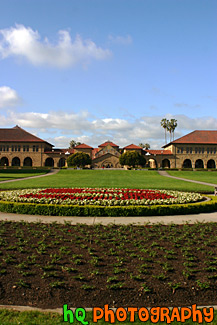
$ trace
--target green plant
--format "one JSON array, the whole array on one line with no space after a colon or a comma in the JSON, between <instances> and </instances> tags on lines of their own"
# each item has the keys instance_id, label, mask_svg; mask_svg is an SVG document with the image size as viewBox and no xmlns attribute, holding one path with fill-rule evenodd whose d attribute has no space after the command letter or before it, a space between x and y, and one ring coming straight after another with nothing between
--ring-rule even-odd
<instances>
[{"instance_id":1,"label":"green plant","mask_svg":"<svg viewBox=\"0 0 217 325\"><path fill-rule=\"evenodd\" d=\"M175 291L176 290L181 287L181 283L171 282L169 282L168 285L172 288L173 292L174 295Z\"/></svg>"},{"instance_id":2,"label":"green plant","mask_svg":"<svg viewBox=\"0 0 217 325\"><path fill-rule=\"evenodd\" d=\"M118 290L122 288L124 284L121 282L116 282L118 283L114 283L110 285L105 286L107 287L107 289Z\"/></svg>"},{"instance_id":3,"label":"green plant","mask_svg":"<svg viewBox=\"0 0 217 325\"><path fill-rule=\"evenodd\" d=\"M28 288L31 286L29 284L21 279L15 284L20 287L24 287Z\"/></svg>"},{"instance_id":4,"label":"green plant","mask_svg":"<svg viewBox=\"0 0 217 325\"><path fill-rule=\"evenodd\" d=\"M208 282L201 282L200 280L196 280L196 282L199 288L203 289L207 289L210 288L210 283Z\"/></svg>"},{"instance_id":5,"label":"green plant","mask_svg":"<svg viewBox=\"0 0 217 325\"><path fill-rule=\"evenodd\" d=\"M110 277L107 279L107 283L114 283L118 282L118 280L117 276L112 276L114 277Z\"/></svg>"},{"instance_id":6,"label":"green plant","mask_svg":"<svg viewBox=\"0 0 217 325\"><path fill-rule=\"evenodd\" d=\"M65 282L63 281L54 281L56 282L52 282L48 284L53 288L59 288L64 287Z\"/></svg>"},{"instance_id":7,"label":"green plant","mask_svg":"<svg viewBox=\"0 0 217 325\"><path fill-rule=\"evenodd\" d=\"M88 284L84 284L80 287L84 290L94 290L95 288L95 286L87 285Z\"/></svg>"}]
</instances>

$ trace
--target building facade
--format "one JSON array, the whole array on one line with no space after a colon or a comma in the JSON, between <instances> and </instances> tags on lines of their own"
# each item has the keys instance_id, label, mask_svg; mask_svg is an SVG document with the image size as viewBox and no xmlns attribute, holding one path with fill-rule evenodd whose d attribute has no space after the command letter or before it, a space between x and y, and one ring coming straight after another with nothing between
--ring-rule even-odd
<instances>
[{"instance_id":1,"label":"building facade","mask_svg":"<svg viewBox=\"0 0 217 325\"><path fill-rule=\"evenodd\" d=\"M217 164L217 131L211 130L196 130L162 147L165 149L171 151L175 159L172 163L172 167L177 168L216 168Z\"/></svg>"},{"instance_id":2,"label":"building facade","mask_svg":"<svg viewBox=\"0 0 217 325\"><path fill-rule=\"evenodd\" d=\"M152 168L216 168L217 164L217 131L194 131L165 145L159 150L147 150L133 144L121 148L116 144L110 141L107 141L99 145L97 149L85 144L81 144L73 148L59 149L54 149L53 145L31 134L18 126L8 129L0 129L0 166L33 167L45 166L52 167L62 167L67 165L67 159L69 155L78 152L83 152L89 154L92 160L92 168L122 168L119 162L119 158L122 153L129 151L138 151L146 159L146 165Z\"/></svg>"}]
</instances>

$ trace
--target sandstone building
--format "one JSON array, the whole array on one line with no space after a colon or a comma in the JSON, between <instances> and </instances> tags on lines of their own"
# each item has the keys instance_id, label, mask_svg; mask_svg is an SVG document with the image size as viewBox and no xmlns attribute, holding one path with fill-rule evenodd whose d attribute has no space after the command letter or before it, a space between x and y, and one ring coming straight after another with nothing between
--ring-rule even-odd
<instances>
[{"instance_id":1,"label":"sandstone building","mask_svg":"<svg viewBox=\"0 0 217 325\"><path fill-rule=\"evenodd\" d=\"M66 165L67 157L71 154L78 152L84 152L90 155L93 168L121 168L119 158L122 153L128 151L137 151L144 156L148 165L153 168L216 168L217 162L217 131L194 131L163 146L162 150L146 150L134 144L129 145L121 148L116 144L110 141L107 141L99 145L97 149L85 144L76 145L73 149L54 149L53 145L31 134L18 126L11 128L0 129L0 166L31 166L36 167L41 166L62 167Z\"/></svg>"}]
</instances>

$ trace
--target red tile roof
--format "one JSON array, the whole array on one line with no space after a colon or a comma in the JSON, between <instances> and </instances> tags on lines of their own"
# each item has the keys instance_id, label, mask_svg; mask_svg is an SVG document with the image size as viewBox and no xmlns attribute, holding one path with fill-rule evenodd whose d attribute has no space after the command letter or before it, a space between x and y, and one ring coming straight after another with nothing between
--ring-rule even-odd
<instances>
[{"instance_id":1,"label":"red tile roof","mask_svg":"<svg viewBox=\"0 0 217 325\"><path fill-rule=\"evenodd\" d=\"M119 148L119 146L110 141L107 141L102 144L97 147L106 147L108 145L112 146L110 147L115 147Z\"/></svg>"},{"instance_id":2,"label":"red tile roof","mask_svg":"<svg viewBox=\"0 0 217 325\"><path fill-rule=\"evenodd\" d=\"M16 126L12 128L1 128L0 131L0 142L31 142L46 143L52 146L51 144L31 134L20 127L18 126Z\"/></svg>"},{"instance_id":3,"label":"red tile roof","mask_svg":"<svg viewBox=\"0 0 217 325\"><path fill-rule=\"evenodd\" d=\"M74 152L74 149L72 148L68 148L64 149L61 149L62 152L66 153L67 152L71 154L75 153Z\"/></svg>"},{"instance_id":4,"label":"red tile roof","mask_svg":"<svg viewBox=\"0 0 217 325\"><path fill-rule=\"evenodd\" d=\"M95 157L96 153L101 149L98 148L94 148L92 152L92 157Z\"/></svg>"},{"instance_id":5,"label":"red tile roof","mask_svg":"<svg viewBox=\"0 0 217 325\"><path fill-rule=\"evenodd\" d=\"M172 152L169 150L143 150L146 152L151 154L152 155L172 155Z\"/></svg>"},{"instance_id":6,"label":"red tile roof","mask_svg":"<svg viewBox=\"0 0 217 325\"><path fill-rule=\"evenodd\" d=\"M45 151L46 154L54 153L57 154L55 153L64 154L67 152L70 154L73 154L74 153L74 149L69 148L71 149L57 149L59 148Z\"/></svg>"},{"instance_id":7,"label":"red tile roof","mask_svg":"<svg viewBox=\"0 0 217 325\"><path fill-rule=\"evenodd\" d=\"M83 143L74 147L76 149L94 149L92 147L86 144Z\"/></svg>"},{"instance_id":8,"label":"red tile roof","mask_svg":"<svg viewBox=\"0 0 217 325\"><path fill-rule=\"evenodd\" d=\"M142 150L143 149L139 146L132 144L127 146L126 146L122 149L129 149L133 150L134 149L138 149Z\"/></svg>"},{"instance_id":9,"label":"red tile roof","mask_svg":"<svg viewBox=\"0 0 217 325\"><path fill-rule=\"evenodd\" d=\"M182 144L217 144L217 131L211 130L196 130L182 137L163 146L163 149L171 144L179 143Z\"/></svg>"}]
</instances>

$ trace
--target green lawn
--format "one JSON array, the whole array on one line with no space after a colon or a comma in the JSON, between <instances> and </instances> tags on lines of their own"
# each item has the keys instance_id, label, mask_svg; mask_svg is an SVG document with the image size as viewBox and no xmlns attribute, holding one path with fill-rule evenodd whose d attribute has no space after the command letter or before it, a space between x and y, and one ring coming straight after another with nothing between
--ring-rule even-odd
<instances>
[{"instance_id":1,"label":"green lawn","mask_svg":"<svg viewBox=\"0 0 217 325\"><path fill-rule=\"evenodd\" d=\"M24 178L34 176L41 175L45 174L43 172L37 173L39 172L25 173L4 173L4 174L0 172L0 181L13 180L13 179Z\"/></svg>"},{"instance_id":2,"label":"green lawn","mask_svg":"<svg viewBox=\"0 0 217 325\"><path fill-rule=\"evenodd\" d=\"M33 176L42 175L50 171L49 170L48 168L42 168L32 169L31 167L29 168L18 169L16 168L0 169L0 182L2 181L11 180L15 180L20 178L24 178Z\"/></svg>"},{"instance_id":3,"label":"green lawn","mask_svg":"<svg viewBox=\"0 0 217 325\"><path fill-rule=\"evenodd\" d=\"M133 188L156 189L161 189L202 192L206 191L213 192L213 187L196 184L187 182L164 177L159 175L157 171L143 170L73 170L69 169L67 170L62 170L58 173L44 178L32 179L2 184L0 184L1 189L37 188L55 187L59 188L64 187L103 187L107 188L110 187Z\"/></svg>"},{"instance_id":4,"label":"green lawn","mask_svg":"<svg viewBox=\"0 0 217 325\"><path fill-rule=\"evenodd\" d=\"M168 171L168 173L169 175L183 178L205 182L210 183L217 184L217 172L213 171L175 171Z\"/></svg>"}]
</instances>

